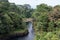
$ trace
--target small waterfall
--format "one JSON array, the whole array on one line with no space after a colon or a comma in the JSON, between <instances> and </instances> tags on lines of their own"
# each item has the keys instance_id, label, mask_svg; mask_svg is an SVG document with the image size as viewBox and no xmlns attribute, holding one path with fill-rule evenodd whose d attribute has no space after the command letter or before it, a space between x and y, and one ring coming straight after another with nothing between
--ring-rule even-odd
<instances>
[{"instance_id":1,"label":"small waterfall","mask_svg":"<svg viewBox=\"0 0 60 40\"><path fill-rule=\"evenodd\" d=\"M28 24L28 28L27 26L29 33L27 36L18 38L18 40L34 40L34 32L32 27L32 23L30 21Z\"/></svg>"},{"instance_id":2,"label":"small waterfall","mask_svg":"<svg viewBox=\"0 0 60 40\"><path fill-rule=\"evenodd\" d=\"M32 27L32 23L30 21L27 26L29 33L27 36L16 38L10 40L34 40L34 31Z\"/></svg>"}]
</instances>

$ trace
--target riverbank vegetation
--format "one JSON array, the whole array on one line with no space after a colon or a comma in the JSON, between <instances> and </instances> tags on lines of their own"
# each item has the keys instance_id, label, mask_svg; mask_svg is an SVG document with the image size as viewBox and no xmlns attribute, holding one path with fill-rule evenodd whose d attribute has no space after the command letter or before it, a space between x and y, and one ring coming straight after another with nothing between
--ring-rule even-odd
<instances>
[{"instance_id":1,"label":"riverbank vegetation","mask_svg":"<svg viewBox=\"0 0 60 40\"><path fill-rule=\"evenodd\" d=\"M8 0L3 1L5 0L0 0L0 38L2 34L3 36L7 34L21 33L24 34L22 33L26 33L24 32L28 30L27 27L26 23L24 22L23 21L24 18L33 18L34 20L33 19L33 24L35 31L35 40L60 40L60 5L57 5L53 7L51 6L47 6L49 5L42 3L44 4L36 5L38 6L34 9L33 10L29 4L19 5L14 4L16 3L9 3Z\"/></svg>"},{"instance_id":2,"label":"riverbank vegetation","mask_svg":"<svg viewBox=\"0 0 60 40\"><path fill-rule=\"evenodd\" d=\"M53 7L51 6L46 5L48 4L41 4L36 6L38 7L36 8L34 13L32 14L34 15L32 15L35 20L34 21L34 26L35 30L36 34L35 32L36 36L35 40L60 40L60 5L57 5Z\"/></svg>"},{"instance_id":3,"label":"riverbank vegetation","mask_svg":"<svg viewBox=\"0 0 60 40\"><path fill-rule=\"evenodd\" d=\"M27 32L27 26L25 22L23 22L22 18L27 18L31 17L32 10L34 10L30 7L31 6L27 4L23 5L17 5L14 3L9 3L8 0L0 0L0 35L4 35L9 34L14 32L21 33L23 32L24 34L26 30ZM29 14L28 15L28 13L29 13Z\"/></svg>"}]
</instances>

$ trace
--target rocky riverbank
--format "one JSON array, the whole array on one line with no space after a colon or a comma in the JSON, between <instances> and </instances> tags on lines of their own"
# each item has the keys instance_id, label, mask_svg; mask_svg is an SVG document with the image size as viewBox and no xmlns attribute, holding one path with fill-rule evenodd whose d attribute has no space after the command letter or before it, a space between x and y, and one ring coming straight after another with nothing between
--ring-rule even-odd
<instances>
[{"instance_id":1,"label":"rocky riverbank","mask_svg":"<svg viewBox=\"0 0 60 40\"><path fill-rule=\"evenodd\" d=\"M29 31L28 33L28 30L23 31L25 32L18 32L7 34L3 36L0 37L0 40L8 40L12 38L22 37L28 35Z\"/></svg>"}]
</instances>

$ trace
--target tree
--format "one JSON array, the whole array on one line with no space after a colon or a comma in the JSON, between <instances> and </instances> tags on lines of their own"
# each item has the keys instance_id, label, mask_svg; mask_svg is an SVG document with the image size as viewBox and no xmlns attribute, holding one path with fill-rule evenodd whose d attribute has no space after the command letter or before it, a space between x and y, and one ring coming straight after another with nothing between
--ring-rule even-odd
<instances>
[{"instance_id":1,"label":"tree","mask_svg":"<svg viewBox=\"0 0 60 40\"><path fill-rule=\"evenodd\" d=\"M45 4L40 4L42 5L38 5L37 8L36 10L35 8L35 10L32 16L33 16L33 17L36 21L36 27L38 27L38 30L39 28L43 30L41 31L47 31L49 21L48 16L49 12L52 11L52 7L48 6Z\"/></svg>"},{"instance_id":2,"label":"tree","mask_svg":"<svg viewBox=\"0 0 60 40\"><path fill-rule=\"evenodd\" d=\"M0 13L5 12L7 11L10 4L8 3L10 2L0 2Z\"/></svg>"},{"instance_id":3,"label":"tree","mask_svg":"<svg viewBox=\"0 0 60 40\"><path fill-rule=\"evenodd\" d=\"M18 5L18 7L20 11L22 17L24 18L28 18L32 16L32 14L33 10L29 4L25 4L23 5Z\"/></svg>"},{"instance_id":4,"label":"tree","mask_svg":"<svg viewBox=\"0 0 60 40\"><path fill-rule=\"evenodd\" d=\"M37 11L40 12L48 12L52 10L52 7L47 5L48 4L43 4L45 3L38 5L37 6Z\"/></svg>"},{"instance_id":5,"label":"tree","mask_svg":"<svg viewBox=\"0 0 60 40\"><path fill-rule=\"evenodd\" d=\"M3 34L7 34L11 32L16 30L21 29L21 30L26 29L26 23L22 21L22 18L20 14L22 14L18 11L20 11L18 7L14 4L13 5L8 2L0 2L0 35Z\"/></svg>"}]
</instances>

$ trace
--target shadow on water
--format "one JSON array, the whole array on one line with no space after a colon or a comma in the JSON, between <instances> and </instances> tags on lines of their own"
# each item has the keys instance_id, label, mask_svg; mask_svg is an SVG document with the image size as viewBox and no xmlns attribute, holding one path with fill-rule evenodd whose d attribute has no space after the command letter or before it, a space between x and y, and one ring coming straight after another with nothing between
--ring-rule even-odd
<instances>
[{"instance_id":1,"label":"shadow on water","mask_svg":"<svg viewBox=\"0 0 60 40\"><path fill-rule=\"evenodd\" d=\"M32 23L30 22L28 22L27 29L28 27L29 34L26 36L17 38L9 39L12 40L34 40L34 31L32 27Z\"/></svg>"}]
</instances>

